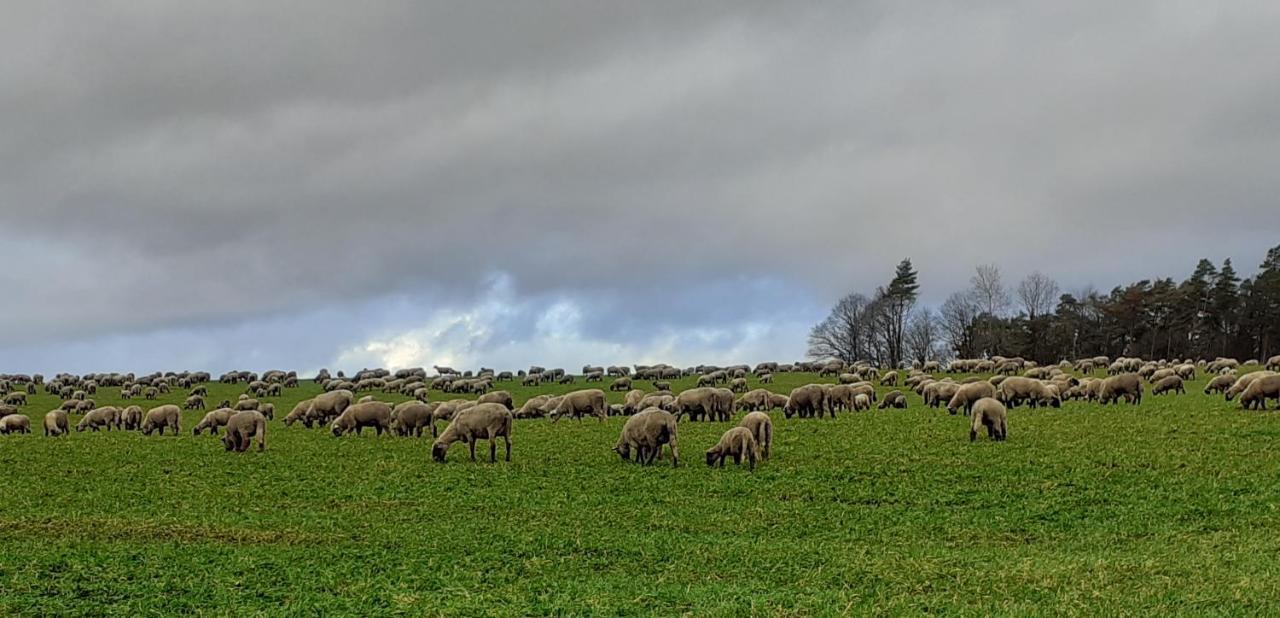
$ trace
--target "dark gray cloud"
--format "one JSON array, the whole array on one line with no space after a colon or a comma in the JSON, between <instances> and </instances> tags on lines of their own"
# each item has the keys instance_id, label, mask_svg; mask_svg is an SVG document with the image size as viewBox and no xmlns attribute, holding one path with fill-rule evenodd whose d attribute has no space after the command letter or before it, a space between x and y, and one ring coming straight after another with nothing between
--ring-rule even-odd
<instances>
[{"instance_id":1,"label":"dark gray cloud","mask_svg":"<svg viewBox=\"0 0 1280 618\"><path fill-rule=\"evenodd\" d=\"M251 347L279 347L266 357L287 365L380 361L369 343L483 362L490 355L513 363L556 353L799 356L806 326L840 293L881 284L899 258L913 257L929 302L965 284L974 263L999 262L1012 278L1038 268L1070 287L1186 273L1201 255L1252 266L1280 233L1274 202L1280 181L1271 168L1280 144L1280 10L1272 3L1081 3L1032 7L1010 3L467 3L390 2L373 5L308 1L297 3L38 3L0 7L0 221L8 235L0 245L0 285L9 300L0 330L7 357L77 365L93 349L135 348L135 364L252 362ZM556 319L558 306L571 312L573 346L537 324ZM512 311L480 311L495 295L495 279ZM309 321L314 339L300 347L292 323ZM474 314L484 326L468 332L448 317ZM454 324L446 336L424 325Z\"/></svg>"}]
</instances>

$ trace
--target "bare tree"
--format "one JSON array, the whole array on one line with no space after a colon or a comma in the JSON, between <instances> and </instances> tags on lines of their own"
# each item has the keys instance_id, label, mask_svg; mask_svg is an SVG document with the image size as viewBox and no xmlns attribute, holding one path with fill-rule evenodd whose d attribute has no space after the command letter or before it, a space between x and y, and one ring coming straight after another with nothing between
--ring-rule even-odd
<instances>
[{"instance_id":1,"label":"bare tree","mask_svg":"<svg viewBox=\"0 0 1280 618\"><path fill-rule=\"evenodd\" d=\"M1052 310L1054 301L1058 298L1059 286L1052 279L1037 270L1024 278L1017 288L1017 296L1023 308L1029 319L1034 320L1047 314Z\"/></svg>"},{"instance_id":2,"label":"bare tree","mask_svg":"<svg viewBox=\"0 0 1280 618\"><path fill-rule=\"evenodd\" d=\"M940 322L941 328L952 350L961 357L971 357L975 355L974 344L974 323L981 310L972 291L952 293L941 307L940 316Z\"/></svg>"},{"instance_id":3,"label":"bare tree","mask_svg":"<svg viewBox=\"0 0 1280 618\"><path fill-rule=\"evenodd\" d=\"M1010 305L1010 297L1002 282L1001 270L996 264L977 265L975 274L971 279L972 291L982 311L993 316L999 316Z\"/></svg>"},{"instance_id":4,"label":"bare tree","mask_svg":"<svg viewBox=\"0 0 1280 618\"><path fill-rule=\"evenodd\" d=\"M926 307L912 312L907 324L904 343L908 359L922 363L939 358L938 347L939 339L939 318L932 310Z\"/></svg>"},{"instance_id":5,"label":"bare tree","mask_svg":"<svg viewBox=\"0 0 1280 618\"><path fill-rule=\"evenodd\" d=\"M871 301L861 294L851 293L840 299L833 307L828 317L812 328L809 337L808 355L812 358L837 358L849 362L867 358L870 352L874 326L870 308Z\"/></svg>"}]
</instances>

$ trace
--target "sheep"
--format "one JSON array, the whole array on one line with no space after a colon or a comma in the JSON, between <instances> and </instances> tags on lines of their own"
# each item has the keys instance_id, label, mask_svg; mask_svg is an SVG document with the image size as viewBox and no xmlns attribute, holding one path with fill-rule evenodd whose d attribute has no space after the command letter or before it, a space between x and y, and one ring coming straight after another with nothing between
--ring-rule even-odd
<instances>
[{"instance_id":1,"label":"sheep","mask_svg":"<svg viewBox=\"0 0 1280 618\"><path fill-rule=\"evenodd\" d=\"M10 393L4 397L3 402L4 404L20 406L25 406L27 403L27 396L26 392L16 391Z\"/></svg>"},{"instance_id":2,"label":"sheep","mask_svg":"<svg viewBox=\"0 0 1280 618\"><path fill-rule=\"evenodd\" d=\"M752 432L745 427L739 426L727 430L722 436L718 443L706 451L706 461L708 466L714 466L718 463L723 468L725 459L732 457L735 463L741 465L742 458L746 457L749 462L750 469L754 470L757 461L760 457L760 448Z\"/></svg>"},{"instance_id":3,"label":"sheep","mask_svg":"<svg viewBox=\"0 0 1280 618\"><path fill-rule=\"evenodd\" d=\"M890 371L880 377L880 385L891 385L896 386L898 383L899 374L895 371Z\"/></svg>"},{"instance_id":4,"label":"sheep","mask_svg":"<svg viewBox=\"0 0 1280 618\"><path fill-rule=\"evenodd\" d=\"M1237 377L1233 374L1226 374L1214 377L1206 386L1203 392L1207 395L1213 392L1225 393L1236 381Z\"/></svg>"},{"instance_id":5,"label":"sheep","mask_svg":"<svg viewBox=\"0 0 1280 618\"><path fill-rule=\"evenodd\" d=\"M1154 396L1169 392L1184 394L1186 392L1182 378L1176 375L1169 375L1156 382L1152 387L1152 395Z\"/></svg>"},{"instance_id":6,"label":"sheep","mask_svg":"<svg viewBox=\"0 0 1280 618\"><path fill-rule=\"evenodd\" d=\"M1099 402L1104 405L1117 402L1122 398L1134 405L1140 405L1143 393L1142 381L1137 373L1126 373L1108 377L1103 381L1099 394Z\"/></svg>"},{"instance_id":7,"label":"sheep","mask_svg":"<svg viewBox=\"0 0 1280 618\"><path fill-rule=\"evenodd\" d=\"M1266 371L1258 371L1241 375L1236 381L1224 394L1225 400L1230 401L1236 396L1239 395L1245 391L1253 381L1271 375L1276 375L1276 372Z\"/></svg>"},{"instance_id":8,"label":"sheep","mask_svg":"<svg viewBox=\"0 0 1280 618\"><path fill-rule=\"evenodd\" d=\"M755 389L743 395L736 400L735 405L735 410L746 411L761 411L770 409L770 391L763 389Z\"/></svg>"},{"instance_id":9,"label":"sheep","mask_svg":"<svg viewBox=\"0 0 1280 618\"><path fill-rule=\"evenodd\" d=\"M377 436L381 436L384 431L390 431L391 407L386 403L375 401L358 403L348 407L331 423L331 430L334 436L337 437L353 430L358 436L364 427L374 427Z\"/></svg>"},{"instance_id":10,"label":"sheep","mask_svg":"<svg viewBox=\"0 0 1280 618\"><path fill-rule=\"evenodd\" d=\"M647 395L644 391L638 389L628 390L625 396L623 406L623 414L630 416L643 409L637 406Z\"/></svg>"},{"instance_id":11,"label":"sheep","mask_svg":"<svg viewBox=\"0 0 1280 618\"><path fill-rule=\"evenodd\" d=\"M647 408L630 417L624 425L620 436L613 449L624 461L630 461L632 449L636 454L635 461L643 465L652 464L660 454L663 444L668 444L671 450L673 467L678 466L679 457L677 433L677 418L668 412L659 408Z\"/></svg>"},{"instance_id":12,"label":"sheep","mask_svg":"<svg viewBox=\"0 0 1280 618\"><path fill-rule=\"evenodd\" d=\"M543 408L552 398L550 395L538 395L527 400L514 414L514 418L539 418L545 415Z\"/></svg>"},{"instance_id":13,"label":"sheep","mask_svg":"<svg viewBox=\"0 0 1280 618\"><path fill-rule=\"evenodd\" d=\"M905 395L899 390L894 390L887 394L878 407L878 409L886 409L888 408L907 409L907 400Z\"/></svg>"},{"instance_id":14,"label":"sheep","mask_svg":"<svg viewBox=\"0 0 1280 618\"><path fill-rule=\"evenodd\" d=\"M658 391L665 391L669 393L672 391L671 384L666 381L653 381L653 387Z\"/></svg>"},{"instance_id":15,"label":"sheep","mask_svg":"<svg viewBox=\"0 0 1280 618\"><path fill-rule=\"evenodd\" d=\"M801 418L809 418L815 416L821 417L825 414L826 406L826 391L822 385L810 384L792 389L784 409L784 414L787 419L796 414Z\"/></svg>"},{"instance_id":16,"label":"sheep","mask_svg":"<svg viewBox=\"0 0 1280 618\"><path fill-rule=\"evenodd\" d=\"M238 411L242 411L257 410L260 404L257 399L242 396L232 407Z\"/></svg>"},{"instance_id":17,"label":"sheep","mask_svg":"<svg viewBox=\"0 0 1280 618\"><path fill-rule=\"evenodd\" d=\"M1253 380L1241 395L1241 404L1243 409L1251 409L1255 407L1266 410L1266 399L1277 399L1277 405L1280 405L1280 375L1269 375Z\"/></svg>"},{"instance_id":18,"label":"sheep","mask_svg":"<svg viewBox=\"0 0 1280 618\"><path fill-rule=\"evenodd\" d=\"M620 377L612 381L609 387L609 391L626 391L631 389L632 383L631 379L628 377Z\"/></svg>"},{"instance_id":19,"label":"sheep","mask_svg":"<svg viewBox=\"0 0 1280 618\"><path fill-rule=\"evenodd\" d=\"M154 431L158 431L160 435L164 435L165 428L172 428L174 436L180 432L180 410L177 405L167 404L153 408L146 412L142 423L141 430L144 435L148 436Z\"/></svg>"},{"instance_id":20,"label":"sheep","mask_svg":"<svg viewBox=\"0 0 1280 618\"><path fill-rule=\"evenodd\" d=\"M53 410L45 414L43 423L44 427L44 435L47 437L65 435L69 433L69 424L67 412L60 410Z\"/></svg>"},{"instance_id":21,"label":"sheep","mask_svg":"<svg viewBox=\"0 0 1280 618\"><path fill-rule=\"evenodd\" d=\"M657 407L666 410L669 406L671 402L675 400L675 396L669 393L660 393L648 394L636 404L635 409L642 410L652 407Z\"/></svg>"},{"instance_id":22,"label":"sheep","mask_svg":"<svg viewBox=\"0 0 1280 618\"><path fill-rule=\"evenodd\" d=\"M193 435L200 435L206 428L213 435L218 435L218 428L226 425L232 416L238 412L230 408L220 408L206 413L199 423L193 429Z\"/></svg>"},{"instance_id":23,"label":"sheep","mask_svg":"<svg viewBox=\"0 0 1280 618\"><path fill-rule=\"evenodd\" d=\"M399 404L392 410L391 419L391 428L397 435L421 437L423 427L430 427L433 419L434 406L416 401L407 401Z\"/></svg>"},{"instance_id":24,"label":"sheep","mask_svg":"<svg viewBox=\"0 0 1280 618\"><path fill-rule=\"evenodd\" d=\"M512 395L508 391L502 390L488 392L477 399L478 403L500 403L505 406L509 410L513 410L514 408Z\"/></svg>"},{"instance_id":25,"label":"sheep","mask_svg":"<svg viewBox=\"0 0 1280 618\"><path fill-rule=\"evenodd\" d=\"M76 432L82 432L88 429L96 432L101 428L105 428L109 431L113 428L120 428L120 410L115 407L109 406L93 410L83 416L77 425Z\"/></svg>"},{"instance_id":26,"label":"sheep","mask_svg":"<svg viewBox=\"0 0 1280 618\"><path fill-rule=\"evenodd\" d=\"M771 418L766 413L757 411L748 413L739 424L739 426L748 429L755 438L760 450L763 459L769 459L771 449L773 433L773 426Z\"/></svg>"},{"instance_id":27,"label":"sheep","mask_svg":"<svg viewBox=\"0 0 1280 618\"><path fill-rule=\"evenodd\" d=\"M328 423L339 415L352 404L355 397L352 391L345 389L339 389L316 396L311 402L306 415L308 420L306 425L309 429L313 423L318 424Z\"/></svg>"},{"instance_id":28,"label":"sheep","mask_svg":"<svg viewBox=\"0 0 1280 618\"><path fill-rule=\"evenodd\" d=\"M1280 355L1276 355L1269 358L1266 363L1264 368L1267 370L1276 371L1280 371Z\"/></svg>"},{"instance_id":29,"label":"sheep","mask_svg":"<svg viewBox=\"0 0 1280 618\"><path fill-rule=\"evenodd\" d=\"M749 389L747 381L745 378L736 378L732 380L730 388L733 393L746 393Z\"/></svg>"},{"instance_id":30,"label":"sheep","mask_svg":"<svg viewBox=\"0 0 1280 618\"><path fill-rule=\"evenodd\" d=\"M124 408L119 411L118 420L119 427L127 431L131 431L140 429L144 414L141 406L132 405Z\"/></svg>"},{"instance_id":31,"label":"sheep","mask_svg":"<svg viewBox=\"0 0 1280 618\"><path fill-rule=\"evenodd\" d=\"M432 445L432 455L434 460L440 463L444 463L449 446L458 441L468 443L472 462L476 461L475 454L476 442L481 439L487 439L490 445L491 463L496 462L496 438L500 437L504 439L506 451L506 462L511 460L511 433L513 425L513 413L500 404L487 403L476 405L458 413Z\"/></svg>"},{"instance_id":32,"label":"sheep","mask_svg":"<svg viewBox=\"0 0 1280 618\"><path fill-rule=\"evenodd\" d=\"M226 431L223 437L224 450L242 453L247 451L254 438L258 440L258 448L259 452L265 451L266 418L256 410L236 411L226 423Z\"/></svg>"},{"instance_id":33,"label":"sheep","mask_svg":"<svg viewBox=\"0 0 1280 618\"><path fill-rule=\"evenodd\" d=\"M972 409L972 417L970 435L970 442L976 441L980 427L986 426L988 438L997 441L1004 441L1007 437L1007 412L1005 407L999 400L988 397L984 397L975 402Z\"/></svg>"},{"instance_id":34,"label":"sheep","mask_svg":"<svg viewBox=\"0 0 1280 618\"><path fill-rule=\"evenodd\" d=\"M187 398L184 403L183 409L191 410L200 409L205 409L205 402L203 397L198 395L192 395Z\"/></svg>"},{"instance_id":35,"label":"sheep","mask_svg":"<svg viewBox=\"0 0 1280 618\"><path fill-rule=\"evenodd\" d=\"M1002 381L999 387L999 399L1007 406L1011 408L1017 407L1021 402L1026 401L1034 408L1041 404L1050 405L1056 408L1061 406L1060 396L1048 389L1045 383L1037 379L1018 376L1011 376Z\"/></svg>"},{"instance_id":36,"label":"sheep","mask_svg":"<svg viewBox=\"0 0 1280 618\"><path fill-rule=\"evenodd\" d=\"M30 418L22 414L10 414L0 418L0 434L20 433L31 434L30 425Z\"/></svg>"},{"instance_id":37,"label":"sheep","mask_svg":"<svg viewBox=\"0 0 1280 618\"><path fill-rule=\"evenodd\" d=\"M853 411L866 411L871 409L871 402L869 396L863 393L860 393L854 396Z\"/></svg>"},{"instance_id":38,"label":"sheep","mask_svg":"<svg viewBox=\"0 0 1280 618\"><path fill-rule=\"evenodd\" d=\"M598 389L586 389L572 392L564 395L559 404L549 413L549 417L552 422L556 422L561 416L570 415L580 421L585 414L593 414L603 423L607 418L607 409L604 392Z\"/></svg>"},{"instance_id":39,"label":"sheep","mask_svg":"<svg viewBox=\"0 0 1280 618\"><path fill-rule=\"evenodd\" d=\"M295 422L302 422L310 428L310 423L307 419L307 412L312 403L313 399L307 399L301 401L296 404L289 414L286 415L283 419L285 426L290 426Z\"/></svg>"}]
</instances>

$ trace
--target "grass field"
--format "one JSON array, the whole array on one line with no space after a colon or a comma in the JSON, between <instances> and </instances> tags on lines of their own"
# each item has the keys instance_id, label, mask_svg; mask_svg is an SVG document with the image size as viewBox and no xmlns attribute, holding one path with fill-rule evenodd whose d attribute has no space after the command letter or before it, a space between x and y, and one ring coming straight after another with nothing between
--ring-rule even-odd
<instances>
[{"instance_id":1,"label":"grass field","mask_svg":"<svg viewBox=\"0 0 1280 618\"><path fill-rule=\"evenodd\" d=\"M60 401L42 393L27 406L35 434L0 436L0 465L7 479L0 495L0 614L133 615L188 612L218 615L295 614L521 615L542 614L826 615L856 613L1280 614L1280 418L1200 394L1202 379L1184 396L1146 397L1140 407L1068 403L1062 410L1013 410L1007 443L968 442L967 418L927 408L911 393L911 409L842 415L836 420L786 420L777 412L774 457L752 473L743 468L708 469L700 458L727 424L681 422L682 467L625 464L610 450L624 421L516 421L512 463L471 463L457 444L444 466L429 462L429 439L330 436L327 431L283 427L279 419L299 400L318 392L310 382L278 399L265 453L226 454L217 438L189 435L201 413L184 414L184 435L146 438L135 432L80 433L56 440L39 436L40 417ZM772 388L782 393L815 377L782 374ZM574 387L522 388L511 384L518 405L533 392L564 391ZM209 401L233 398L241 388L213 384ZM113 388L97 395L98 405L120 404ZM161 401L181 403L177 391Z\"/></svg>"}]
</instances>

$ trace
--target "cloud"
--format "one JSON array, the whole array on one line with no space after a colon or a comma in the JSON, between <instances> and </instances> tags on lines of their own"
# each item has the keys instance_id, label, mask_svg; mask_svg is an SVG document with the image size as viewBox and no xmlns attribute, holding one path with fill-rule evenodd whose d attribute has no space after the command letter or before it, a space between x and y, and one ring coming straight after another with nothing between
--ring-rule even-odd
<instances>
[{"instance_id":1,"label":"cloud","mask_svg":"<svg viewBox=\"0 0 1280 618\"><path fill-rule=\"evenodd\" d=\"M0 224L0 287L9 301L0 328L3 356L73 366L101 340L147 350L136 363L252 362L218 334L241 330L286 349L269 357L286 366L315 366L341 358L374 364L454 353L484 364L564 353L569 366L611 355L689 356L736 352L723 338L741 337L777 346L767 358L803 352L803 327L841 294L882 284L899 258L914 258L926 303L965 285L973 264L999 262L1011 277L1039 269L1070 287L1188 273L1201 255L1254 264L1280 232L1273 202L1280 183L1270 164L1280 146L1279 8L1273 3L1134 2L1031 6L1013 3L640 3L618 5L548 2L516 5L392 2L373 6L313 2L43 3L0 8ZM278 336L292 316L326 316L306 347ZM494 307L494 277L505 278L503 307Z\"/></svg>"}]
</instances>

